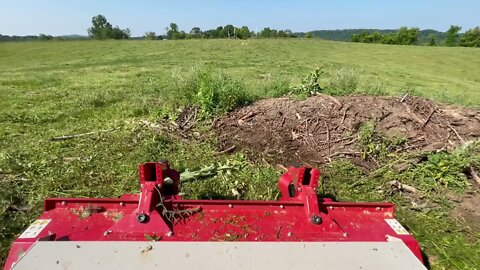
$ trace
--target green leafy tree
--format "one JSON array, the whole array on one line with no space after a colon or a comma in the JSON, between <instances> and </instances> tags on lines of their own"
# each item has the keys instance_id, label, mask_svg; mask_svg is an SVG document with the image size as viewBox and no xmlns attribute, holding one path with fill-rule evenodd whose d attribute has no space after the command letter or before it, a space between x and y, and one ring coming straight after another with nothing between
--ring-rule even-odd
<instances>
[{"instance_id":1,"label":"green leafy tree","mask_svg":"<svg viewBox=\"0 0 480 270\"><path fill-rule=\"evenodd\" d=\"M383 44L398 44L398 34L396 31L395 33L391 33L383 35Z\"/></svg>"},{"instance_id":2,"label":"green leafy tree","mask_svg":"<svg viewBox=\"0 0 480 270\"><path fill-rule=\"evenodd\" d=\"M305 38L313 38L313 36L312 32L308 32L307 34L306 32Z\"/></svg>"},{"instance_id":3,"label":"green leafy tree","mask_svg":"<svg viewBox=\"0 0 480 270\"><path fill-rule=\"evenodd\" d=\"M237 29L236 32L237 38L242 39L247 39L251 37L251 34L249 28L246 26L242 26L242 27Z\"/></svg>"},{"instance_id":4,"label":"green leafy tree","mask_svg":"<svg viewBox=\"0 0 480 270\"><path fill-rule=\"evenodd\" d=\"M189 38L201 38L202 36L202 32L200 28L198 27L193 27L189 33Z\"/></svg>"},{"instance_id":5,"label":"green leafy tree","mask_svg":"<svg viewBox=\"0 0 480 270\"><path fill-rule=\"evenodd\" d=\"M291 38L295 38L296 36L297 35L293 34L291 30L287 29L285 31L286 37Z\"/></svg>"},{"instance_id":6,"label":"green leafy tree","mask_svg":"<svg viewBox=\"0 0 480 270\"><path fill-rule=\"evenodd\" d=\"M179 31L178 25L175 23L170 23L169 27L166 28L167 32L167 38L170 39L180 39L182 38L182 34Z\"/></svg>"},{"instance_id":7,"label":"green leafy tree","mask_svg":"<svg viewBox=\"0 0 480 270\"><path fill-rule=\"evenodd\" d=\"M38 39L39 40L43 41L52 40L53 38L51 35L39 34Z\"/></svg>"},{"instance_id":8,"label":"green leafy tree","mask_svg":"<svg viewBox=\"0 0 480 270\"><path fill-rule=\"evenodd\" d=\"M462 36L460 40L460 46L469 47L480 47L480 27L476 27L474 28L469 30L465 32Z\"/></svg>"},{"instance_id":9,"label":"green leafy tree","mask_svg":"<svg viewBox=\"0 0 480 270\"><path fill-rule=\"evenodd\" d=\"M124 29L121 29L117 26L116 26L111 30L110 34L110 38L115 39L129 39L131 34L131 33L130 29L127 28L123 30Z\"/></svg>"},{"instance_id":10,"label":"green leafy tree","mask_svg":"<svg viewBox=\"0 0 480 270\"><path fill-rule=\"evenodd\" d=\"M108 22L105 16L101 15L97 15L97 16L92 17L92 27L89 28L88 31L89 36L94 39L106 39L110 38L112 29L113 29L112 25Z\"/></svg>"},{"instance_id":11,"label":"green leafy tree","mask_svg":"<svg viewBox=\"0 0 480 270\"><path fill-rule=\"evenodd\" d=\"M430 46L436 46L436 35L432 33L431 34L430 33L428 37L428 41L427 45Z\"/></svg>"},{"instance_id":12,"label":"green leafy tree","mask_svg":"<svg viewBox=\"0 0 480 270\"><path fill-rule=\"evenodd\" d=\"M370 42L368 43L383 43L384 41L384 37L380 32L376 31L370 35L369 36L369 40Z\"/></svg>"},{"instance_id":13,"label":"green leafy tree","mask_svg":"<svg viewBox=\"0 0 480 270\"><path fill-rule=\"evenodd\" d=\"M144 35L144 39L147 40L153 40L157 39L157 36L155 32L153 32L149 31L151 32L146 32Z\"/></svg>"},{"instance_id":14,"label":"green leafy tree","mask_svg":"<svg viewBox=\"0 0 480 270\"><path fill-rule=\"evenodd\" d=\"M222 37L230 38L234 37L235 27L232 25L230 24L223 27L223 32Z\"/></svg>"},{"instance_id":15,"label":"green leafy tree","mask_svg":"<svg viewBox=\"0 0 480 270\"><path fill-rule=\"evenodd\" d=\"M350 41L353 42L361 42L361 34L352 34L350 38Z\"/></svg>"},{"instance_id":16,"label":"green leafy tree","mask_svg":"<svg viewBox=\"0 0 480 270\"><path fill-rule=\"evenodd\" d=\"M171 31L175 32L179 32L178 29L179 31L178 25L175 23L170 23L170 27Z\"/></svg>"},{"instance_id":17,"label":"green leafy tree","mask_svg":"<svg viewBox=\"0 0 480 270\"><path fill-rule=\"evenodd\" d=\"M131 33L129 29L121 29L117 26L113 27L107 20L105 16L101 15L96 16L92 17L92 26L87 30L90 37L94 39L100 39L98 40L108 39L127 39L130 37Z\"/></svg>"},{"instance_id":18,"label":"green leafy tree","mask_svg":"<svg viewBox=\"0 0 480 270\"><path fill-rule=\"evenodd\" d=\"M445 45L451 47L456 46L458 42L459 36L459 34L458 34L461 29L461 27L459 26L451 25L449 29L446 33L447 37L446 38Z\"/></svg>"},{"instance_id":19,"label":"green leafy tree","mask_svg":"<svg viewBox=\"0 0 480 270\"><path fill-rule=\"evenodd\" d=\"M412 28L408 29L407 27L401 27L397 33L397 40L396 44L405 45L411 45L417 42L418 40L418 36L420 31L419 28Z\"/></svg>"},{"instance_id":20,"label":"green leafy tree","mask_svg":"<svg viewBox=\"0 0 480 270\"><path fill-rule=\"evenodd\" d=\"M272 34L272 30L268 27L266 27L262 30L261 31L259 35L262 38L268 38L273 37Z\"/></svg>"}]
</instances>

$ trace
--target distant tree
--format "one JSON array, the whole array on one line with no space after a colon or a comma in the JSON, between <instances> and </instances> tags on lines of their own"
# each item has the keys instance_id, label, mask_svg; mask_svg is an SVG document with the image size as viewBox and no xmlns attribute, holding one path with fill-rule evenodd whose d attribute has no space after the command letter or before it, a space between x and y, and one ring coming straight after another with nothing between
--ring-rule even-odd
<instances>
[{"instance_id":1,"label":"distant tree","mask_svg":"<svg viewBox=\"0 0 480 270\"><path fill-rule=\"evenodd\" d=\"M115 39L129 39L131 34L131 32L129 28L123 29L121 29L117 26L116 26L111 30L110 34L110 38Z\"/></svg>"},{"instance_id":2,"label":"distant tree","mask_svg":"<svg viewBox=\"0 0 480 270\"><path fill-rule=\"evenodd\" d=\"M370 35L369 36L369 42L367 43L383 43L384 41L384 37L380 32L376 31L374 32Z\"/></svg>"},{"instance_id":3,"label":"distant tree","mask_svg":"<svg viewBox=\"0 0 480 270\"><path fill-rule=\"evenodd\" d=\"M353 42L361 42L360 39L361 34L352 34L350 38L350 41Z\"/></svg>"},{"instance_id":4,"label":"distant tree","mask_svg":"<svg viewBox=\"0 0 480 270\"><path fill-rule=\"evenodd\" d=\"M237 28L236 31L236 36L240 39L247 39L251 37L251 34L249 28L246 26L242 26L241 28Z\"/></svg>"},{"instance_id":5,"label":"distant tree","mask_svg":"<svg viewBox=\"0 0 480 270\"><path fill-rule=\"evenodd\" d=\"M312 32L308 32L307 34L306 32L305 38L313 38L313 36Z\"/></svg>"},{"instance_id":6,"label":"distant tree","mask_svg":"<svg viewBox=\"0 0 480 270\"><path fill-rule=\"evenodd\" d=\"M266 38L275 37L272 34L272 30L268 27L266 27L262 30L261 31L259 35L262 38Z\"/></svg>"},{"instance_id":7,"label":"distant tree","mask_svg":"<svg viewBox=\"0 0 480 270\"><path fill-rule=\"evenodd\" d=\"M175 23L170 23L169 27L167 27L167 38L170 39L184 39L186 36L185 32L180 32L177 24Z\"/></svg>"},{"instance_id":8,"label":"distant tree","mask_svg":"<svg viewBox=\"0 0 480 270\"><path fill-rule=\"evenodd\" d=\"M218 38L226 38L227 36L227 34L223 26L220 26L216 28L214 35L216 35L213 37Z\"/></svg>"},{"instance_id":9,"label":"distant tree","mask_svg":"<svg viewBox=\"0 0 480 270\"><path fill-rule=\"evenodd\" d=\"M432 33L428 35L428 41L427 45L430 46L436 46L436 35L433 33Z\"/></svg>"},{"instance_id":10,"label":"distant tree","mask_svg":"<svg viewBox=\"0 0 480 270\"><path fill-rule=\"evenodd\" d=\"M178 32L178 25L175 23L170 23L170 27L171 31L176 32Z\"/></svg>"},{"instance_id":11,"label":"distant tree","mask_svg":"<svg viewBox=\"0 0 480 270\"><path fill-rule=\"evenodd\" d=\"M297 37L295 36L297 35L293 34L291 30L287 29L284 31L286 35L286 37L293 38Z\"/></svg>"},{"instance_id":12,"label":"distant tree","mask_svg":"<svg viewBox=\"0 0 480 270\"><path fill-rule=\"evenodd\" d=\"M363 32L358 34L353 34L351 37L351 41L354 42L368 43L369 41L369 35L371 35L367 32Z\"/></svg>"},{"instance_id":13,"label":"distant tree","mask_svg":"<svg viewBox=\"0 0 480 270\"><path fill-rule=\"evenodd\" d=\"M234 37L235 27L233 25L229 24L230 25L225 25L223 28L223 33L222 37L230 38Z\"/></svg>"},{"instance_id":14,"label":"distant tree","mask_svg":"<svg viewBox=\"0 0 480 270\"><path fill-rule=\"evenodd\" d=\"M193 27L190 32L189 34L189 38L201 38L202 36L202 32L200 28L198 27Z\"/></svg>"},{"instance_id":15,"label":"distant tree","mask_svg":"<svg viewBox=\"0 0 480 270\"><path fill-rule=\"evenodd\" d=\"M391 33L383 35L383 44L398 44L398 32L393 32L395 33Z\"/></svg>"},{"instance_id":16,"label":"distant tree","mask_svg":"<svg viewBox=\"0 0 480 270\"><path fill-rule=\"evenodd\" d=\"M157 39L156 33L155 32L151 32L151 31L149 32L145 32L144 37L145 40L153 40Z\"/></svg>"},{"instance_id":17,"label":"distant tree","mask_svg":"<svg viewBox=\"0 0 480 270\"><path fill-rule=\"evenodd\" d=\"M386 34L382 34L378 31L371 33L367 32L363 32L359 34L351 34L351 42L374 43L389 44L410 45L415 44L418 40L418 38L420 31L418 28L412 28L402 27L396 32Z\"/></svg>"},{"instance_id":18,"label":"distant tree","mask_svg":"<svg viewBox=\"0 0 480 270\"><path fill-rule=\"evenodd\" d=\"M469 47L480 47L480 27L475 27L465 32L462 36L460 40L460 46Z\"/></svg>"},{"instance_id":19,"label":"distant tree","mask_svg":"<svg viewBox=\"0 0 480 270\"><path fill-rule=\"evenodd\" d=\"M130 36L130 31L128 28L124 30L119 28L118 26L114 27L108 22L105 16L101 15L96 16L92 17L92 26L87 30L90 37L94 39L128 39Z\"/></svg>"},{"instance_id":20,"label":"distant tree","mask_svg":"<svg viewBox=\"0 0 480 270\"><path fill-rule=\"evenodd\" d=\"M459 26L451 25L449 29L446 33L447 37L446 38L445 45L450 47L455 46L457 45L459 37L459 34L458 34L461 29L461 27Z\"/></svg>"},{"instance_id":21,"label":"distant tree","mask_svg":"<svg viewBox=\"0 0 480 270\"><path fill-rule=\"evenodd\" d=\"M98 15L93 17L92 18L92 27L89 28L88 31L89 36L95 39L105 39L110 38L111 33L112 29L112 26L103 15Z\"/></svg>"},{"instance_id":22,"label":"distant tree","mask_svg":"<svg viewBox=\"0 0 480 270\"><path fill-rule=\"evenodd\" d=\"M420 32L419 28L412 28L408 29L407 27L401 27L397 33L397 40L396 44L403 45L411 45L417 42L419 33Z\"/></svg>"},{"instance_id":23,"label":"distant tree","mask_svg":"<svg viewBox=\"0 0 480 270\"><path fill-rule=\"evenodd\" d=\"M39 40L43 41L52 40L53 38L51 35L39 34L38 39Z\"/></svg>"}]
</instances>

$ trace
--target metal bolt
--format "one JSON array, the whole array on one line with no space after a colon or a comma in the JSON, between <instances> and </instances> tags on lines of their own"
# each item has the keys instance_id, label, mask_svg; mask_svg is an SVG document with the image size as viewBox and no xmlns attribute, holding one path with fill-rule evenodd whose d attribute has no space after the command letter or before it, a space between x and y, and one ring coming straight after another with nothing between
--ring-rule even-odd
<instances>
[{"instance_id":1,"label":"metal bolt","mask_svg":"<svg viewBox=\"0 0 480 270\"><path fill-rule=\"evenodd\" d=\"M120 206L125 206L125 203L124 202L120 202Z\"/></svg>"},{"instance_id":2,"label":"metal bolt","mask_svg":"<svg viewBox=\"0 0 480 270\"><path fill-rule=\"evenodd\" d=\"M146 214L142 213L143 214L138 214L136 218L139 223L144 223L148 222L149 218L150 217Z\"/></svg>"},{"instance_id":3,"label":"metal bolt","mask_svg":"<svg viewBox=\"0 0 480 270\"><path fill-rule=\"evenodd\" d=\"M168 237L173 237L173 233L174 232L170 231L166 234Z\"/></svg>"},{"instance_id":4,"label":"metal bolt","mask_svg":"<svg viewBox=\"0 0 480 270\"><path fill-rule=\"evenodd\" d=\"M302 190L299 186L297 190L300 192L302 191Z\"/></svg>"},{"instance_id":5,"label":"metal bolt","mask_svg":"<svg viewBox=\"0 0 480 270\"><path fill-rule=\"evenodd\" d=\"M378 211L382 209L380 207L376 207L376 211Z\"/></svg>"},{"instance_id":6,"label":"metal bolt","mask_svg":"<svg viewBox=\"0 0 480 270\"><path fill-rule=\"evenodd\" d=\"M167 176L167 177L164 178L164 182L167 184L173 184L174 180L173 182L173 179Z\"/></svg>"},{"instance_id":7,"label":"metal bolt","mask_svg":"<svg viewBox=\"0 0 480 270\"><path fill-rule=\"evenodd\" d=\"M61 203L63 206L67 205L67 202L66 201L62 201Z\"/></svg>"},{"instance_id":8,"label":"metal bolt","mask_svg":"<svg viewBox=\"0 0 480 270\"><path fill-rule=\"evenodd\" d=\"M322 218L320 216L314 215L313 215L311 219L312 223L318 225L322 223Z\"/></svg>"},{"instance_id":9,"label":"metal bolt","mask_svg":"<svg viewBox=\"0 0 480 270\"><path fill-rule=\"evenodd\" d=\"M108 230L104 232L104 236L106 236L112 233L112 231L110 230Z\"/></svg>"},{"instance_id":10,"label":"metal bolt","mask_svg":"<svg viewBox=\"0 0 480 270\"><path fill-rule=\"evenodd\" d=\"M285 208L284 205L280 205L280 208L283 209Z\"/></svg>"},{"instance_id":11,"label":"metal bolt","mask_svg":"<svg viewBox=\"0 0 480 270\"><path fill-rule=\"evenodd\" d=\"M289 236L292 236L292 232L288 232L287 235L287 236L291 237Z\"/></svg>"},{"instance_id":12,"label":"metal bolt","mask_svg":"<svg viewBox=\"0 0 480 270\"><path fill-rule=\"evenodd\" d=\"M346 232L344 232L343 235L344 237L348 237L348 233Z\"/></svg>"},{"instance_id":13,"label":"metal bolt","mask_svg":"<svg viewBox=\"0 0 480 270\"><path fill-rule=\"evenodd\" d=\"M233 205L231 204L228 205L229 208L233 208Z\"/></svg>"},{"instance_id":14,"label":"metal bolt","mask_svg":"<svg viewBox=\"0 0 480 270\"><path fill-rule=\"evenodd\" d=\"M334 207L333 206L329 206L330 211L331 210L334 210Z\"/></svg>"}]
</instances>

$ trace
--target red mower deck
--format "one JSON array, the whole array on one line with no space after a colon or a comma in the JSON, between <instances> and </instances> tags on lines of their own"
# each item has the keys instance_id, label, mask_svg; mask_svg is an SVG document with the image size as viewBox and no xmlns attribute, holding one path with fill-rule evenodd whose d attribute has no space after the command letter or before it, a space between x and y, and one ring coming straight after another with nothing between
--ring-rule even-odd
<instances>
[{"instance_id":1,"label":"red mower deck","mask_svg":"<svg viewBox=\"0 0 480 270\"><path fill-rule=\"evenodd\" d=\"M117 199L88 199L62 198L46 199L44 213L23 233L14 241L4 269L133 269L163 268L174 269L290 269L307 266L317 269L426 269L422 263L422 256L418 243L394 217L394 205L390 203L356 203L334 202L329 199L318 198L316 192L320 171L313 168L291 168L279 178L280 201L196 200L184 200L178 195L180 179L179 173L169 168L168 162L143 164L139 165L141 194L125 195Z\"/></svg>"}]
</instances>

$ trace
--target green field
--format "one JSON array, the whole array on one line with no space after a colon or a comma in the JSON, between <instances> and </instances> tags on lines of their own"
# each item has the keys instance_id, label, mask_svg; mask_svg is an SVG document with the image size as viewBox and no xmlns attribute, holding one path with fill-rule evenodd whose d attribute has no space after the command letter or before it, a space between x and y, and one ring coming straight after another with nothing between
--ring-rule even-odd
<instances>
[{"instance_id":1,"label":"green field","mask_svg":"<svg viewBox=\"0 0 480 270\"><path fill-rule=\"evenodd\" d=\"M187 143L142 127L138 121L145 119L155 122L167 115L175 114L175 109L192 102L178 89L188 87L193 68L213 74L225 73L240 86L250 100L278 96L277 91L283 91L286 86L299 83L304 76L319 66L325 71L319 84L328 84L330 77L340 68L350 68L358 77L357 93L388 94L401 96L406 93L428 97L438 101L472 107L480 107L480 50L475 48L372 45L301 39L285 40L196 40L174 41L88 41L0 43L0 224L1 258L5 256L11 240L41 212L42 200L48 196L72 196L83 197L116 196L138 190L136 177L137 163L168 158L177 169L201 167L214 163L229 164L241 168L230 175L215 176L186 187L187 196L194 198L226 195L241 183L243 187L242 199L270 199L276 196L276 182L280 171L266 164L249 161L242 153L214 156L215 140L209 127L210 117L201 121L196 128L204 138ZM444 190L432 199L439 202L439 208L429 211L412 211L399 207L399 219L415 232L434 269L480 269L480 234L447 216L452 206L443 197L452 192L461 195L465 190L452 188ZM327 178L338 180L338 186L329 187L336 190L340 200L383 200L374 194L375 183L352 190L341 183L346 179L371 179L343 163L336 163L325 168ZM90 132L100 130L110 131L59 142L50 141L52 137ZM402 203L402 198L392 197L387 199Z\"/></svg>"}]
</instances>

